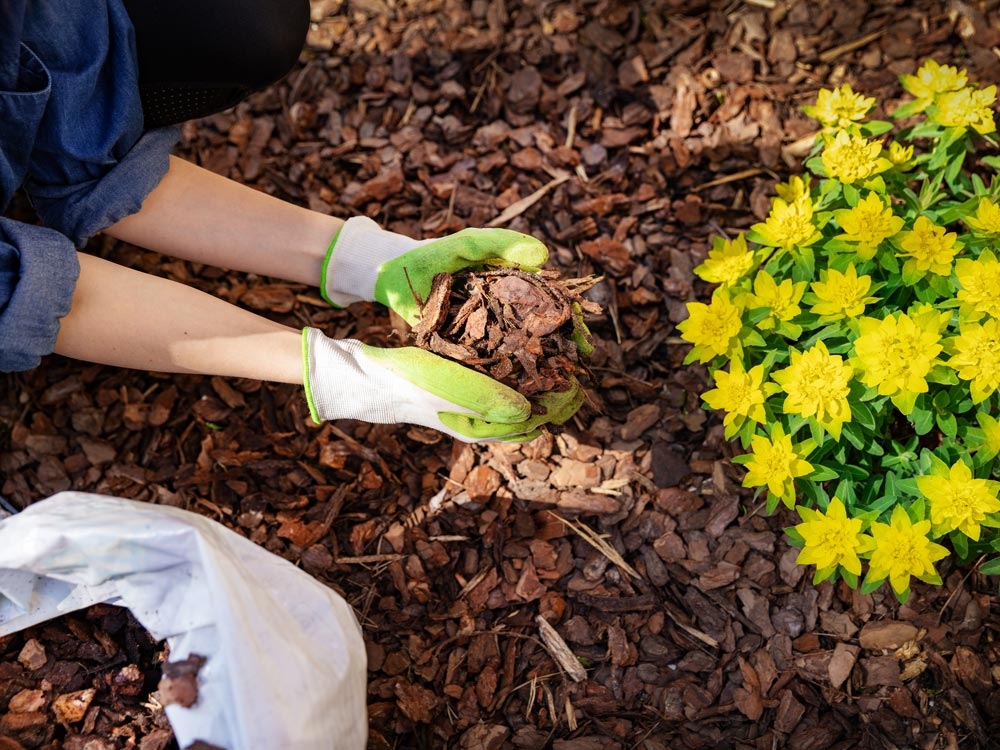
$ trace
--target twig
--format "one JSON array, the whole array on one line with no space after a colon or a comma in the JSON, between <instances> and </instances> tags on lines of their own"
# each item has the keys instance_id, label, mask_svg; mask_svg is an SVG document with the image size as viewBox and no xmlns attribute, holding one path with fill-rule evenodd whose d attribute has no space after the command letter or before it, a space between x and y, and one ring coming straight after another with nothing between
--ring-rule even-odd
<instances>
[{"instance_id":1,"label":"twig","mask_svg":"<svg viewBox=\"0 0 1000 750\"><path fill-rule=\"evenodd\" d=\"M864 46L880 38L885 32L883 29L869 34L852 41L837 46L820 53L819 58L823 63L831 62L842 55Z\"/></svg>"},{"instance_id":2,"label":"twig","mask_svg":"<svg viewBox=\"0 0 1000 750\"><path fill-rule=\"evenodd\" d=\"M618 551L607 542L605 538L599 535L588 526L582 523L576 524L552 512L551 515L570 528L593 547L603 554L616 565L637 580L642 578L635 569L627 563Z\"/></svg>"},{"instance_id":3,"label":"twig","mask_svg":"<svg viewBox=\"0 0 1000 750\"><path fill-rule=\"evenodd\" d=\"M696 193L706 189L751 177L764 173L766 171L761 168L750 168L721 177L699 185L693 188L692 192Z\"/></svg>"},{"instance_id":4,"label":"twig","mask_svg":"<svg viewBox=\"0 0 1000 750\"><path fill-rule=\"evenodd\" d=\"M486 228L492 228L500 226L507 223L521 214L540 200L551 189L569 180L572 175L564 174L555 178L545 185L526 197L519 200L512 204L497 217L486 224Z\"/></svg>"},{"instance_id":5,"label":"twig","mask_svg":"<svg viewBox=\"0 0 1000 750\"><path fill-rule=\"evenodd\" d=\"M537 615L536 620L539 627L540 637L548 652L576 683L586 679L586 671L579 660L556 630L542 615Z\"/></svg>"},{"instance_id":6,"label":"twig","mask_svg":"<svg viewBox=\"0 0 1000 750\"><path fill-rule=\"evenodd\" d=\"M567 138L566 136L565 144L566 148L572 148L575 139L577 120L577 105L575 102L571 108L568 117Z\"/></svg>"},{"instance_id":7,"label":"twig","mask_svg":"<svg viewBox=\"0 0 1000 750\"><path fill-rule=\"evenodd\" d=\"M334 560L335 564L367 564L389 562L405 559L406 555L388 553L386 554L378 554L359 556L347 556L339 557Z\"/></svg>"}]
</instances>

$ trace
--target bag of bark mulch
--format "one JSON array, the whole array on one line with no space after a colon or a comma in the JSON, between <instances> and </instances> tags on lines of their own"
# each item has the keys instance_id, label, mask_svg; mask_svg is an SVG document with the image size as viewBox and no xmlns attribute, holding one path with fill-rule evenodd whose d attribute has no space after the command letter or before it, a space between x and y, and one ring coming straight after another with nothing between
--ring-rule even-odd
<instances>
[{"instance_id":1,"label":"bag of bark mulch","mask_svg":"<svg viewBox=\"0 0 1000 750\"><path fill-rule=\"evenodd\" d=\"M63 492L0 521L0 637L101 602L124 607L158 640L167 640L172 662L195 663L196 700L186 707L182 702L166 706L166 713L181 748L202 743L232 750L332 750L364 750L367 737L366 686L366 653L360 628L351 607L337 594L291 564L211 520L183 510L85 493Z\"/></svg>"}]
</instances>

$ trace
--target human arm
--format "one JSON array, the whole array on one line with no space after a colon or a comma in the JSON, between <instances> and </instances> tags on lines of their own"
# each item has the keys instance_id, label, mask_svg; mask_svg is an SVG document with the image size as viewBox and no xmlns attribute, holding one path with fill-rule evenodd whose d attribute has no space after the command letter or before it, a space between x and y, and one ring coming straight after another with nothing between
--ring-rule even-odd
<instances>
[{"instance_id":1,"label":"human arm","mask_svg":"<svg viewBox=\"0 0 1000 750\"><path fill-rule=\"evenodd\" d=\"M319 420L350 418L376 423L411 423L432 427L462 440L495 439L528 439L536 435L541 420L531 417L531 407L523 396L483 375L416 348L378 349L353 340L333 341L312 327L300 332L182 284L130 269L90 255L80 255L80 274L69 314L64 318L56 343L56 353L88 361L135 369L242 377L304 385L312 416Z\"/></svg>"},{"instance_id":2,"label":"human arm","mask_svg":"<svg viewBox=\"0 0 1000 750\"><path fill-rule=\"evenodd\" d=\"M141 211L113 225L107 232L119 239L191 260L312 284L318 283L323 294L331 303L345 305L358 300L381 301L412 324L420 318L420 302L427 297L435 273L500 264L536 269L548 259L545 245L528 235L501 229L470 229L442 238L420 241L385 230L366 217L355 217L345 222L288 203L174 157L163 180L148 196ZM546 413L534 423L560 423L570 416L567 405L579 408L581 390L575 388L535 402ZM436 382L449 379L443 359L432 365Z\"/></svg>"},{"instance_id":3,"label":"human arm","mask_svg":"<svg viewBox=\"0 0 1000 750\"><path fill-rule=\"evenodd\" d=\"M341 219L303 208L217 174L178 157L171 156L165 176L145 199L140 210L111 225L104 232L123 241L172 256L228 269L254 273L315 286L319 281L325 252L343 223Z\"/></svg>"},{"instance_id":4,"label":"human arm","mask_svg":"<svg viewBox=\"0 0 1000 750\"><path fill-rule=\"evenodd\" d=\"M80 272L69 313L62 321L55 347L57 353L86 361L122 367L165 372L210 374L294 383L302 383L301 347L299 332L186 285L131 269L81 252L79 256Z\"/></svg>"}]
</instances>

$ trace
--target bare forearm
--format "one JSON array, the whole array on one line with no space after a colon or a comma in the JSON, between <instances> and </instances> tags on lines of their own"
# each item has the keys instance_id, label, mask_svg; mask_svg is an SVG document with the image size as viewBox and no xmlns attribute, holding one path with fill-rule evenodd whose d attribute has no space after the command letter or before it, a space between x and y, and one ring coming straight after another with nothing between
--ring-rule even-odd
<instances>
[{"instance_id":1,"label":"bare forearm","mask_svg":"<svg viewBox=\"0 0 1000 750\"><path fill-rule=\"evenodd\" d=\"M133 270L92 256L80 254L81 271L69 314L63 319L55 352L86 361L136 369L232 376L291 383L302 383L301 341L299 332L182 284Z\"/></svg>"},{"instance_id":2,"label":"bare forearm","mask_svg":"<svg viewBox=\"0 0 1000 750\"><path fill-rule=\"evenodd\" d=\"M160 183L147 197L140 211L112 225L105 232L118 239L162 253L223 268L254 273L312 285L318 285L325 252L342 223L339 219L297 206L221 176L177 157L171 157L169 170Z\"/></svg>"}]
</instances>

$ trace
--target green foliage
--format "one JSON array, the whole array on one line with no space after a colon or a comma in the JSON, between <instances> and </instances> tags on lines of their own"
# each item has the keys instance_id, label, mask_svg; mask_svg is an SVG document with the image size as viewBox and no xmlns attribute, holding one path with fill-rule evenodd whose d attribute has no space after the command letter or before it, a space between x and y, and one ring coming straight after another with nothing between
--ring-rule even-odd
<instances>
[{"instance_id":1,"label":"green foliage","mask_svg":"<svg viewBox=\"0 0 1000 750\"><path fill-rule=\"evenodd\" d=\"M723 413L726 435L749 451L738 460L748 468L744 484L760 488L771 511L781 502L798 509L804 521L788 531L791 542L804 549L799 562L817 565L816 579L838 577L869 592L888 579L901 599L908 595L910 577L939 584L933 563L949 551L963 564L999 549L1000 427L996 419L1000 381L1000 234L1000 157L976 153L996 145L992 111L996 88L967 85L964 72L928 61L915 76L902 76L903 86L916 97L894 113L897 123L864 120L875 103L846 87L822 93L806 112L825 127L804 163L807 172L777 186L769 217L735 239L719 240L695 273L716 286L711 304L690 303L690 318L679 325L684 339L695 345L689 358L708 364L716 385L703 395L707 406ZM1000 561L983 564L981 572L1000 574ZM860 561L868 561L868 575L860 576Z\"/></svg>"}]
</instances>

